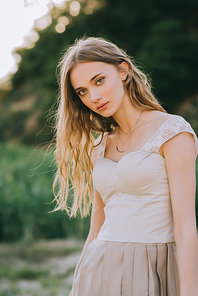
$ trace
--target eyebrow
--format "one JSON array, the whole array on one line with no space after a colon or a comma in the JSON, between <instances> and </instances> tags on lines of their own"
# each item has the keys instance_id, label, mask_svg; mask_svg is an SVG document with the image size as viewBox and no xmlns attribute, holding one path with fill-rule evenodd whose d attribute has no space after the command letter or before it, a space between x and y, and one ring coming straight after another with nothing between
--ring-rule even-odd
<instances>
[{"instance_id":1,"label":"eyebrow","mask_svg":"<svg viewBox=\"0 0 198 296\"><path fill-rule=\"evenodd\" d=\"M91 82L100 75L103 74L101 73L103 72L99 73L94 76L90 79L90 83ZM74 88L75 92L78 91L78 90L83 88L84 87L79 87L75 89Z\"/></svg>"}]
</instances>

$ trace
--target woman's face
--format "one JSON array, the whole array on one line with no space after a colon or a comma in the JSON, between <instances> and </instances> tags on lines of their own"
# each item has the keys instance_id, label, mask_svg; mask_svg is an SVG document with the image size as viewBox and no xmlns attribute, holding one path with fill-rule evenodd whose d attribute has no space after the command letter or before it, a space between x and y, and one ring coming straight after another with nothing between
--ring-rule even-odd
<instances>
[{"instance_id":1,"label":"woman's face","mask_svg":"<svg viewBox=\"0 0 198 296\"><path fill-rule=\"evenodd\" d=\"M127 96L124 90L123 83L127 76L128 65L124 62L119 66L123 68L119 72L116 67L112 65L100 62L88 62L77 64L73 69L70 74L70 79L72 86L79 97L84 104L93 111L105 117L113 116L120 108L122 103L125 96Z\"/></svg>"}]
</instances>

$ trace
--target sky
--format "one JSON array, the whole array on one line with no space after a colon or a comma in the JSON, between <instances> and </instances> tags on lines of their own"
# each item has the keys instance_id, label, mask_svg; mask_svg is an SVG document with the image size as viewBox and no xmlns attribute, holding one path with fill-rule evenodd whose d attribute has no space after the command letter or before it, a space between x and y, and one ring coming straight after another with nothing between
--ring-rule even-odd
<instances>
[{"instance_id":1,"label":"sky","mask_svg":"<svg viewBox=\"0 0 198 296\"><path fill-rule=\"evenodd\" d=\"M41 21L39 27L44 28L48 25L50 21L47 17L49 10L52 6L52 4L59 5L65 1L61 0L0 0L0 41L1 45L0 50L0 80L2 84L7 78L10 73L14 73L17 69L17 65L20 61L20 56L16 54L13 54L15 48L24 46L29 47L33 46L38 39L38 35L33 29L35 19L40 19L41 17L46 15L45 22ZM27 37L30 41L27 45Z\"/></svg>"}]
</instances>

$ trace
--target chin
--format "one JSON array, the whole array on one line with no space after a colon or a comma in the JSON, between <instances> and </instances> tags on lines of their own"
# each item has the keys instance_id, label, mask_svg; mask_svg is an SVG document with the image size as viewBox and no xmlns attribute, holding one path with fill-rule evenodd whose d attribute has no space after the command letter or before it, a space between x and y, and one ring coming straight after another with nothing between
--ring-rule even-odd
<instances>
[{"instance_id":1,"label":"chin","mask_svg":"<svg viewBox=\"0 0 198 296\"><path fill-rule=\"evenodd\" d=\"M99 112L97 113L103 117L107 118L110 117L111 117L115 114L112 112L100 112L99 114Z\"/></svg>"}]
</instances>

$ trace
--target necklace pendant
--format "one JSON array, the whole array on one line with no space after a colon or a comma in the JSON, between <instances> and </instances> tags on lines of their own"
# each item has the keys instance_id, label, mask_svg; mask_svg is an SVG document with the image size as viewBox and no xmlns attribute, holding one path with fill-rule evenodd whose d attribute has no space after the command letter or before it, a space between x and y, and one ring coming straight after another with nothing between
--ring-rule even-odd
<instances>
[{"instance_id":1,"label":"necklace pendant","mask_svg":"<svg viewBox=\"0 0 198 296\"><path fill-rule=\"evenodd\" d=\"M124 153L126 151L121 150L120 151L117 145L116 146L116 150L120 153Z\"/></svg>"},{"instance_id":2,"label":"necklace pendant","mask_svg":"<svg viewBox=\"0 0 198 296\"><path fill-rule=\"evenodd\" d=\"M129 141L128 147L124 150L119 150L118 146L116 144L116 150L120 153L124 153L129 148L131 140L132 135L134 131L137 126L142 114L144 110L142 110L137 121L128 131L129 132L125 132L120 129L120 126L119 129L127 136L129 135L128 139L124 142L123 143L120 137L119 132L118 130L117 136L118 134L118 138L120 141L122 146L123 146Z\"/></svg>"}]
</instances>

